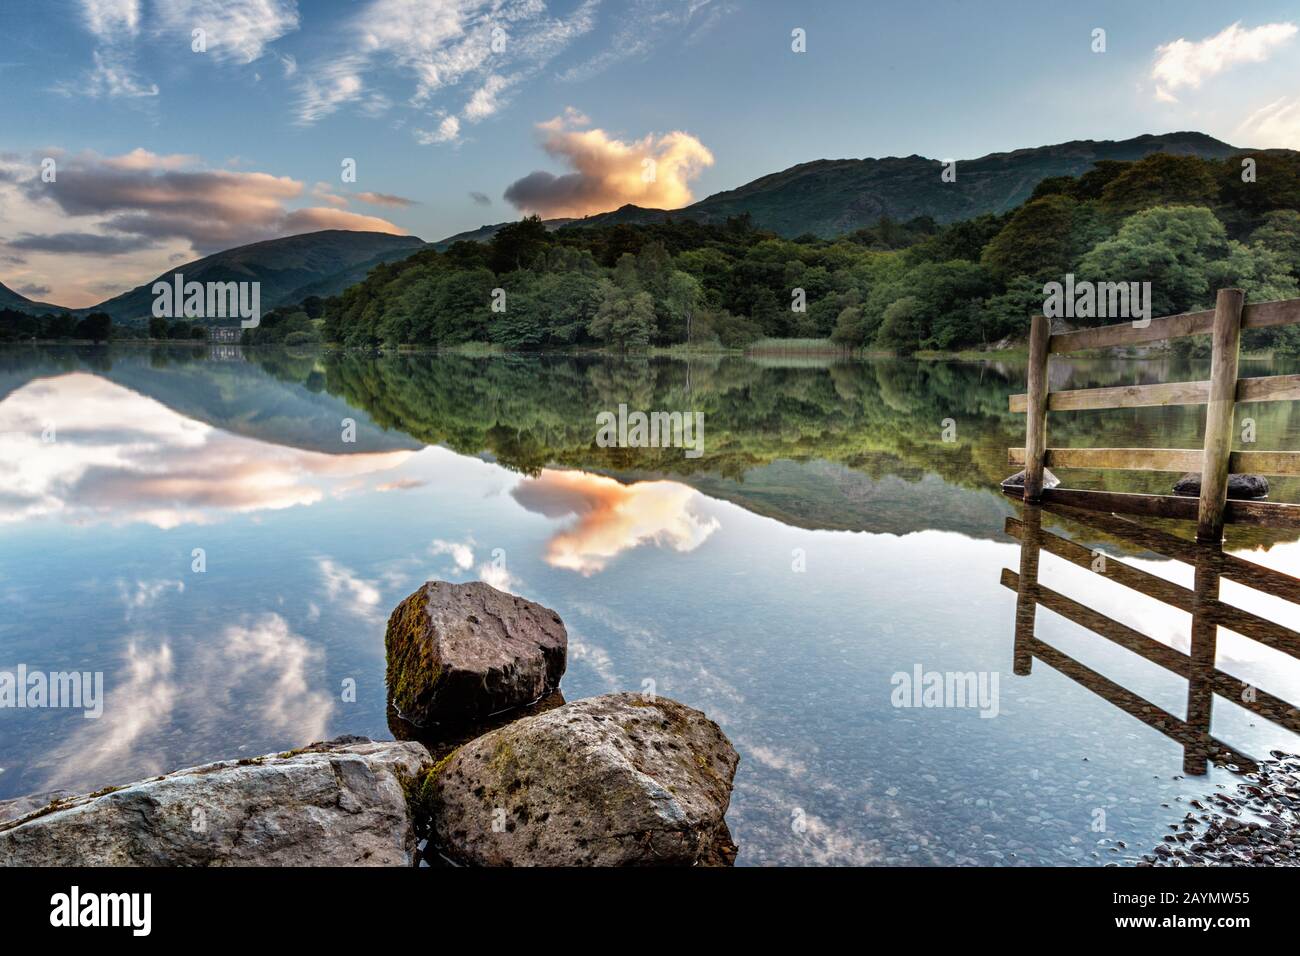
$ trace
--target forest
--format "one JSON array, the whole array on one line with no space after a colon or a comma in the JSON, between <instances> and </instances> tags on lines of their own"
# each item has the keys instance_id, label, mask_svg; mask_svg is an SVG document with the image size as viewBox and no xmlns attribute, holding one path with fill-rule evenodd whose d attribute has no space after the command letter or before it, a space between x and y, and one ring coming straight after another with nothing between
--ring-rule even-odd
<instances>
[{"instance_id":1,"label":"forest","mask_svg":"<svg viewBox=\"0 0 1300 956\"><path fill-rule=\"evenodd\" d=\"M1157 153L1135 162L1101 161L1082 176L1043 179L1021 207L943 226L923 217L902 224L888 220L837 239L783 238L755 227L744 215L715 226L686 221L549 230L535 217L505 226L487 243L461 242L379 267L335 298L273 311L245 338L249 343L329 341L348 346L454 347L483 342L508 350L595 348L624 351L671 346L742 348L762 338L830 339L843 348L898 351L985 349L1023 339L1030 315L1042 312L1045 284L1072 272L1078 281L1151 281L1154 316L1211 307L1217 287L1241 286L1255 302L1300 295L1300 153L1270 151L1220 160ZM1249 332L1245 347L1300 352L1300 328Z\"/></svg>"}]
</instances>

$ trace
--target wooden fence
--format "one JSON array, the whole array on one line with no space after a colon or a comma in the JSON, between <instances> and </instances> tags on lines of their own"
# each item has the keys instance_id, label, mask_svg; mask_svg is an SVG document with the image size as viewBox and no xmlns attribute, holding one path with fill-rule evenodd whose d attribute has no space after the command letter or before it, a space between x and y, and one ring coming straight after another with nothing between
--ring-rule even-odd
<instances>
[{"instance_id":1,"label":"wooden fence","mask_svg":"<svg viewBox=\"0 0 1300 956\"><path fill-rule=\"evenodd\" d=\"M1290 602L1300 602L1300 579L1224 552L1219 544L1196 543L1143 526L1121 517L1052 506L1028 506L1022 518L1007 518L1006 532L1021 541L1020 572L1003 569L1000 583L1017 593L1013 670L1017 675L1028 676L1036 658L1184 747L1184 772L1204 775L1208 761L1252 772L1257 763L1250 757L1210 735L1213 698L1219 696L1295 734L1300 734L1300 707L1217 668L1217 639L1220 626L1300 660L1300 633L1220 600L1220 580L1226 578ZM1038 567L1041 550L1191 615L1191 653L1185 654L1038 582ZM1035 635L1036 610L1040 606L1187 680L1186 716L1181 719L1047 644ZM1190 589L1109 556L1095 551L1041 528L1044 511L1125 540L1130 544L1194 566L1194 586Z\"/></svg>"},{"instance_id":2,"label":"wooden fence","mask_svg":"<svg viewBox=\"0 0 1300 956\"><path fill-rule=\"evenodd\" d=\"M1236 403L1300 399L1300 374L1238 379L1239 346L1242 329L1276 327L1300 322L1300 298L1247 306L1241 289L1219 290L1214 310L1152 319L1144 328L1127 323L1052 335L1047 318L1039 315L1032 320L1026 394L1010 396L1010 409L1027 415L1025 447L1009 449L1010 463L1025 467L1023 499L1118 513L1197 521L1197 541L1221 542L1224 522L1300 528L1300 505L1253 500L1227 500L1228 474L1300 475L1300 451L1231 451ZM1142 344L1198 334L1213 336L1211 380L1048 392L1048 356L1086 349ZM1204 446L1200 449L1047 448L1047 413L1161 405L1207 405ZM1200 472L1201 490L1199 500L1173 495L1147 495L1043 488L1044 467Z\"/></svg>"}]
</instances>

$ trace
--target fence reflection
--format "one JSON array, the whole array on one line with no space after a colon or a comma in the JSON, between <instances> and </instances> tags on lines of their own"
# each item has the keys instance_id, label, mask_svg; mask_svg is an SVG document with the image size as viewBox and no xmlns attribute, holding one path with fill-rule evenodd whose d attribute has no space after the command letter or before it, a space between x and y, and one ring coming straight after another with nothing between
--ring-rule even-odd
<instances>
[{"instance_id":1,"label":"fence reflection","mask_svg":"<svg viewBox=\"0 0 1300 956\"><path fill-rule=\"evenodd\" d=\"M1220 626L1300 660L1300 634L1272 620L1220 601L1220 580L1231 580L1300 606L1300 579L1224 552L1220 545L1196 543L1119 516L1058 506L1025 505L1022 518L1007 517L1005 531L1021 542L1019 571L1002 570L1001 583L1017 593L1012 669L1017 676L1029 676L1035 658L1180 744L1186 774L1204 775L1210 762L1250 772L1256 769L1256 760L1210 734L1214 697L1218 695L1291 732L1300 735L1300 707L1216 668L1218 633ZM1186 654L1039 583L1039 560L1043 551L1191 615L1190 652ZM1043 641L1035 632L1038 608L1044 608L1187 680L1186 716L1181 719ZM1146 550L1194 567L1194 587L1189 589L1042 528L1045 513Z\"/></svg>"}]
</instances>

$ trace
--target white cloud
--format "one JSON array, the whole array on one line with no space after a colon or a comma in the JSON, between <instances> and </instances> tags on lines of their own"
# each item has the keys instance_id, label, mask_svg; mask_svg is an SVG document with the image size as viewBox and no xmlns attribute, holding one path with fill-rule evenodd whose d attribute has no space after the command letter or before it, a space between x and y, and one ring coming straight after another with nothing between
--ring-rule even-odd
<instances>
[{"instance_id":1,"label":"white cloud","mask_svg":"<svg viewBox=\"0 0 1300 956\"><path fill-rule=\"evenodd\" d=\"M1238 128L1239 135L1249 139L1249 146L1259 148L1281 148L1300 149L1300 98L1282 97L1260 108L1250 115Z\"/></svg>"},{"instance_id":2,"label":"white cloud","mask_svg":"<svg viewBox=\"0 0 1300 956\"><path fill-rule=\"evenodd\" d=\"M83 16L87 29L100 39L114 41L123 37L133 37L138 33L140 18L140 0L82 0L81 4Z\"/></svg>"},{"instance_id":3,"label":"white cloud","mask_svg":"<svg viewBox=\"0 0 1300 956\"><path fill-rule=\"evenodd\" d=\"M324 663L324 651L290 629L281 615L269 613L232 623L203 641L189 641L179 636L155 638L135 634L127 646L123 668L107 682L103 717L86 722L49 754L52 771L46 785L86 789L169 771L193 756L193 741L252 740L257 747L324 739L335 706L332 693L316 688ZM213 760L231 756L228 751L211 755Z\"/></svg>"},{"instance_id":4,"label":"white cloud","mask_svg":"<svg viewBox=\"0 0 1300 956\"><path fill-rule=\"evenodd\" d=\"M159 96L159 87L155 84L145 82L137 77L127 57L118 50L110 49L102 51L97 50L92 53L93 67L78 83L57 83L53 88L55 92L68 96L80 94L94 98L148 98Z\"/></svg>"},{"instance_id":5,"label":"white cloud","mask_svg":"<svg viewBox=\"0 0 1300 956\"><path fill-rule=\"evenodd\" d=\"M462 570L467 570L473 565L474 557L473 551L470 543L453 542L440 539L436 539L430 544L429 553L435 555L449 554L458 568Z\"/></svg>"},{"instance_id":6,"label":"white cloud","mask_svg":"<svg viewBox=\"0 0 1300 956\"><path fill-rule=\"evenodd\" d=\"M416 129L415 134L417 141L423 145L429 145L437 143L455 142L459 139L460 123L457 117L453 115L448 115L443 118L437 130L431 131Z\"/></svg>"},{"instance_id":7,"label":"white cloud","mask_svg":"<svg viewBox=\"0 0 1300 956\"><path fill-rule=\"evenodd\" d=\"M543 0L372 0L345 24L343 49L303 72L296 111L298 124L310 125L349 103L365 107L376 94L370 89L378 76L396 74L412 84L408 104L421 110L468 81L475 81L472 91L460 107L442 106L433 115L444 117L436 131L416 129L416 139L424 144L457 142L461 120L475 122L497 113L504 105L506 91L522 84L594 26L599 0L585 0L565 16L549 16Z\"/></svg>"},{"instance_id":8,"label":"white cloud","mask_svg":"<svg viewBox=\"0 0 1300 956\"><path fill-rule=\"evenodd\" d=\"M145 609L153 605L167 592L183 593L185 589L184 581L160 579L147 581L138 579L129 585L124 579L117 582L120 599L126 609L126 616L129 620L135 611Z\"/></svg>"},{"instance_id":9,"label":"white cloud","mask_svg":"<svg viewBox=\"0 0 1300 956\"><path fill-rule=\"evenodd\" d=\"M657 45L667 39L680 39L687 44L695 42L724 16L736 9L733 4L714 0L641 0L619 11L618 20L607 47L581 63L561 72L559 79L565 82L585 81L622 61L645 56Z\"/></svg>"},{"instance_id":10,"label":"white cloud","mask_svg":"<svg viewBox=\"0 0 1300 956\"><path fill-rule=\"evenodd\" d=\"M480 564L478 571L478 579L499 590L509 593L518 593L518 581L510 574L505 565L490 561Z\"/></svg>"},{"instance_id":11,"label":"white cloud","mask_svg":"<svg viewBox=\"0 0 1300 956\"><path fill-rule=\"evenodd\" d=\"M1294 23L1274 23L1244 30L1239 20L1215 35L1199 41L1190 41L1183 38L1158 46L1150 77L1156 82L1156 97L1164 102L1174 101L1174 91L1184 88L1198 89L1203 81L1242 63L1264 62L1281 45L1292 39L1298 31Z\"/></svg>"},{"instance_id":12,"label":"white cloud","mask_svg":"<svg viewBox=\"0 0 1300 956\"><path fill-rule=\"evenodd\" d=\"M370 617L381 601L381 594L375 582L363 579L346 567L328 558L319 558L318 565L327 595L331 601L343 600L351 603L349 608L362 617Z\"/></svg>"},{"instance_id":13,"label":"white cloud","mask_svg":"<svg viewBox=\"0 0 1300 956\"><path fill-rule=\"evenodd\" d=\"M310 75L304 77L299 86L299 97L296 122L300 125L309 125L330 114L342 105L359 97L364 89L364 84L361 74L365 61L361 56L344 56L320 66Z\"/></svg>"},{"instance_id":14,"label":"white cloud","mask_svg":"<svg viewBox=\"0 0 1300 956\"><path fill-rule=\"evenodd\" d=\"M166 0L153 6L161 31L191 36L194 29L204 29L206 36L207 55L219 60L250 63L265 55L267 44L299 28L299 18L296 0ZM292 72L286 62L286 73Z\"/></svg>"},{"instance_id":15,"label":"white cloud","mask_svg":"<svg viewBox=\"0 0 1300 956\"><path fill-rule=\"evenodd\" d=\"M513 80L493 73L484 82L471 96L464 109L465 118L472 122L477 122L497 112L501 108L502 102L499 96L513 84Z\"/></svg>"}]
</instances>

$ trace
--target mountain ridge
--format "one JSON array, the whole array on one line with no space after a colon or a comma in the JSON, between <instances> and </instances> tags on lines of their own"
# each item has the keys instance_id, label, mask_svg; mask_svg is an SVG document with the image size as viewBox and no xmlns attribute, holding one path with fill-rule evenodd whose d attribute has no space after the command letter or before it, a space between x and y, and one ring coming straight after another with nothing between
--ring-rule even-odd
<instances>
[{"instance_id":1,"label":"mountain ridge","mask_svg":"<svg viewBox=\"0 0 1300 956\"><path fill-rule=\"evenodd\" d=\"M1114 140L1081 139L998 152L956 163L956 182L942 181L943 161L919 155L808 160L711 195L674 211L629 205L577 219L559 218L544 221L549 230L652 223L672 219L722 225L730 217L748 214L756 225L789 239L808 234L829 239L877 224L883 216L901 222L928 215L940 224L1011 210L1028 198L1040 181L1053 176L1078 176L1102 160L1132 161L1159 151L1220 159L1239 154L1264 151L1237 147L1197 131L1179 131ZM0 283L0 307L36 314L62 310L78 315L105 310L116 320L146 318L152 313L152 285L179 272L194 281L261 280L261 306L264 311L314 295L329 297L360 281L377 265L402 259L426 247L443 251L457 241L487 242L508 222L484 225L428 244L415 236L341 230L321 230L234 247L169 269L152 280L88 308L74 309L32 301Z\"/></svg>"}]
</instances>

